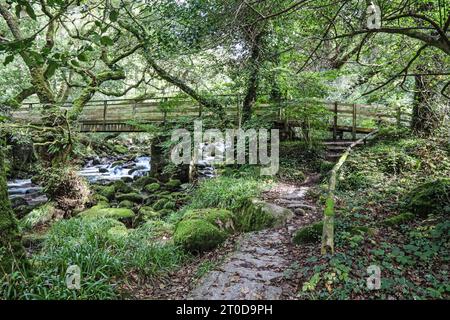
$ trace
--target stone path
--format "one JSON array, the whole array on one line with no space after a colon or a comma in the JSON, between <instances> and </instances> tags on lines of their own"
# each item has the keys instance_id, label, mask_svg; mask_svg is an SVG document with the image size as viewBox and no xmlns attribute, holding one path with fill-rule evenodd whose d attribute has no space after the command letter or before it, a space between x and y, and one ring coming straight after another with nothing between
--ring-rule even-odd
<instances>
[{"instance_id":1,"label":"stone path","mask_svg":"<svg viewBox=\"0 0 450 320\"><path fill-rule=\"evenodd\" d=\"M212 300L280 299L283 293L283 289L278 282L282 279L285 271L293 262L290 253L292 233L301 226L317 219L316 209L304 199L309 187L299 187L287 184L280 183L264 194L264 200L286 208L291 208L295 215L284 227L243 234L238 240L238 244L236 250L226 258L222 265L202 278L196 288L188 295L187 299Z\"/></svg>"}]
</instances>

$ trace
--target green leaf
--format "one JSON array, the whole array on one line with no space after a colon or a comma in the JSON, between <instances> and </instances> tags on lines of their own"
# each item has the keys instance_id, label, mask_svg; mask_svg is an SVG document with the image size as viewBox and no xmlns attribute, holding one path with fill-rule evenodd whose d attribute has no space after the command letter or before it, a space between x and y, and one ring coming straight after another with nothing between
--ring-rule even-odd
<instances>
[{"instance_id":1,"label":"green leaf","mask_svg":"<svg viewBox=\"0 0 450 320\"><path fill-rule=\"evenodd\" d=\"M86 62L88 61L88 58L85 52L81 52L77 57L79 61Z\"/></svg>"},{"instance_id":2,"label":"green leaf","mask_svg":"<svg viewBox=\"0 0 450 320\"><path fill-rule=\"evenodd\" d=\"M29 3L26 3L25 8L26 11L29 16L34 20L36 20L36 15L33 8L32 7Z\"/></svg>"},{"instance_id":3,"label":"green leaf","mask_svg":"<svg viewBox=\"0 0 450 320\"><path fill-rule=\"evenodd\" d=\"M10 55L6 57L4 61L3 65L6 66L10 63L14 61L14 56L12 55Z\"/></svg>"},{"instance_id":4,"label":"green leaf","mask_svg":"<svg viewBox=\"0 0 450 320\"><path fill-rule=\"evenodd\" d=\"M21 12L22 10L22 6L19 4L18 3L15 7L15 13L17 17L18 18L20 19Z\"/></svg>"},{"instance_id":5,"label":"green leaf","mask_svg":"<svg viewBox=\"0 0 450 320\"><path fill-rule=\"evenodd\" d=\"M79 62L75 59L72 59L70 62L73 66L77 67L81 67L80 66Z\"/></svg>"},{"instance_id":6,"label":"green leaf","mask_svg":"<svg viewBox=\"0 0 450 320\"><path fill-rule=\"evenodd\" d=\"M52 77L55 73L58 66L59 65L55 62L53 61L51 62L50 62L47 68L46 72L46 76L48 77Z\"/></svg>"},{"instance_id":7,"label":"green leaf","mask_svg":"<svg viewBox=\"0 0 450 320\"><path fill-rule=\"evenodd\" d=\"M110 37L106 36L102 36L100 40L101 44L107 46L111 46L115 43L113 41Z\"/></svg>"},{"instance_id":8,"label":"green leaf","mask_svg":"<svg viewBox=\"0 0 450 320\"><path fill-rule=\"evenodd\" d=\"M120 13L116 10L112 10L109 15L109 18L111 22L116 22L118 18L119 14Z\"/></svg>"}]
</instances>

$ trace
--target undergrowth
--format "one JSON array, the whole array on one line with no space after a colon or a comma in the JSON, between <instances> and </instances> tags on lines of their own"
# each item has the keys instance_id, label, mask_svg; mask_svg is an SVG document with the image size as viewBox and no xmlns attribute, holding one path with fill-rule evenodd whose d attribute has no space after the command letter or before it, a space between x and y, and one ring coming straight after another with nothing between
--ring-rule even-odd
<instances>
[{"instance_id":1,"label":"undergrowth","mask_svg":"<svg viewBox=\"0 0 450 320\"><path fill-rule=\"evenodd\" d=\"M446 299L450 296L449 267L450 222L446 210L423 216L408 213L407 198L420 185L434 186L433 182L450 176L450 158L448 137L417 138L402 130L384 130L372 144L353 153L345 164L338 182L336 213L335 255L322 257L317 249L317 244L310 247L311 251L302 265L296 267L302 284L298 294L300 298L317 299ZM369 290L366 283L369 276L367 268L373 264L381 269L381 288L377 290ZM444 201L450 197L440 197L438 201ZM438 206L448 208L449 203Z\"/></svg>"}]
</instances>

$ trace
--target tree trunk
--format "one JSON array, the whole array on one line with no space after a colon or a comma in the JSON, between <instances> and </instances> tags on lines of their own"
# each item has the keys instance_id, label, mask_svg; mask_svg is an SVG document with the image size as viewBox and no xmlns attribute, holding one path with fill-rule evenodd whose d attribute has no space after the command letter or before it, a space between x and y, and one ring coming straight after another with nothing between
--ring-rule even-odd
<instances>
[{"instance_id":1,"label":"tree trunk","mask_svg":"<svg viewBox=\"0 0 450 320\"><path fill-rule=\"evenodd\" d=\"M9 273L14 270L26 266L26 262L25 251L22 245L21 238L15 217L9 201L7 189L6 176L4 165L4 141L2 138L0 141L0 276L5 273Z\"/></svg>"},{"instance_id":2,"label":"tree trunk","mask_svg":"<svg viewBox=\"0 0 450 320\"><path fill-rule=\"evenodd\" d=\"M411 126L413 131L418 134L425 135L431 135L439 125L439 117L433 107L433 98L434 94L430 89L430 85L428 81L425 76L419 75L415 75L415 94L413 108L412 113L412 117Z\"/></svg>"},{"instance_id":3,"label":"tree trunk","mask_svg":"<svg viewBox=\"0 0 450 320\"><path fill-rule=\"evenodd\" d=\"M245 97L243 102L242 113L242 122L244 123L251 119L252 112L252 108L256 101L259 84L259 80L261 63L261 44L262 46L264 32L260 32L255 38L252 47L252 51L250 59L249 74L249 78Z\"/></svg>"}]
</instances>

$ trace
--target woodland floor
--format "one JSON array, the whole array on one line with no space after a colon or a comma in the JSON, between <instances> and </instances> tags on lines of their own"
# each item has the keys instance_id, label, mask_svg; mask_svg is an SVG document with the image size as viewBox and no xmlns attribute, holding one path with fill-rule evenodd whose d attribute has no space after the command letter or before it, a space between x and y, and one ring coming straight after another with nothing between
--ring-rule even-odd
<instances>
[{"instance_id":1,"label":"woodland floor","mask_svg":"<svg viewBox=\"0 0 450 320\"><path fill-rule=\"evenodd\" d=\"M315 184L316 176L310 176L303 185L296 185L289 182L278 182L261 196L268 202L290 209L294 212L294 217L283 227L270 229L237 235L227 240L225 244L213 251L200 257L188 265L179 270L153 282L139 282L139 277L131 275L128 284L122 288L131 294L132 298L155 299L223 299L228 300L251 299L294 299L301 285L292 279L296 272L291 272L292 267L299 264L302 248L292 244L293 233L300 227L320 219L320 214L307 195L308 189Z\"/></svg>"}]
</instances>

